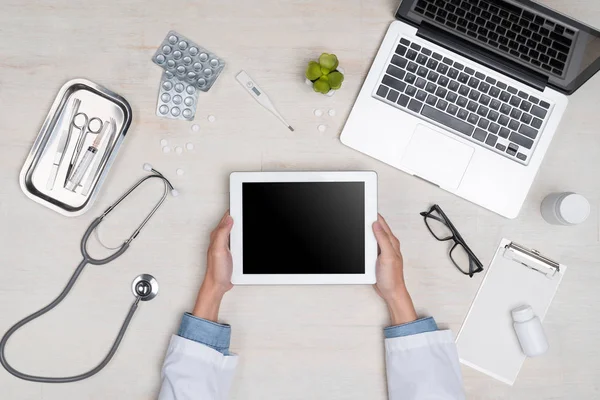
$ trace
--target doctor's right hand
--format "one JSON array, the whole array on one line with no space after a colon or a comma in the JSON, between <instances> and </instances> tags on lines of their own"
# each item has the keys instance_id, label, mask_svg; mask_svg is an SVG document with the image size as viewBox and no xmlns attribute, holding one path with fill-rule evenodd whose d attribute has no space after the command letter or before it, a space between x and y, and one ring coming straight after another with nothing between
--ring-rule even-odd
<instances>
[{"instance_id":1,"label":"doctor's right hand","mask_svg":"<svg viewBox=\"0 0 600 400\"><path fill-rule=\"evenodd\" d=\"M233 287L231 280L233 268L233 264L232 257L229 246L229 237L234 222L228 210L211 234L211 241L207 253L207 264L204 280L199 291L195 307L193 313L197 317L213 321L217 321L221 301L224 294Z\"/></svg>"},{"instance_id":2,"label":"doctor's right hand","mask_svg":"<svg viewBox=\"0 0 600 400\"><path fill-rule=\"evenodd\" d=\"M388 307L393 326L415 321L417 317L415 309L405 284L403 270L403 258L401 253L399 240L395 237L385 219L379 214L378 219L373 225L373 229L380 251L376 265L376 281L375 288L380 297L384 299Z\"/></svg>"}]
</instances>

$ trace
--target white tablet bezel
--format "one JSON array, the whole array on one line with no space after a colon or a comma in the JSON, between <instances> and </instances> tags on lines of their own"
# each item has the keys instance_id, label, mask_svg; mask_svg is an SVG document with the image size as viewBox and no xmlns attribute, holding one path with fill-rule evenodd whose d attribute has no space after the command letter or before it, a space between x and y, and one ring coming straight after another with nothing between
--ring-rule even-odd
<instances>
[{"instance_id":1,"label":"white tablet bezel","mask_svg":"<svg viewBox=\"0 0 600 400\"><path fill-rule=\"evenodd\" d=\"M376 282L375 267L377 256L377 244L372 229L372 225L377 219L377 174L372 171L345 171L341 172L235 172L230 175L230 213L234 220L234 225L231 232L230 243L233 260L233 267L232 284L260 284L264 285L277 284L372 284ZM242 214L242 184L249 182L365 182L365 274L253 274L243 275L242 242L243 223Z\"/></svg>"}]
</instances>

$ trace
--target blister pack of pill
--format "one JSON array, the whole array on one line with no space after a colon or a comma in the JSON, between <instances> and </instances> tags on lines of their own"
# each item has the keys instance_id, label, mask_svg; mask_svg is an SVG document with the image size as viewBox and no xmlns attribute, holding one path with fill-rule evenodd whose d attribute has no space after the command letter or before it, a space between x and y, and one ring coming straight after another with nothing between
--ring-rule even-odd
<instances>
[{"instance_id":1,"label":"blister pack of pill","mask_svg":"<svg viewBox=\"0 0 600 400\"><path fill-rule=\"evenodd\" d=\"M206 92L212 87L225 65L224 61L215 54L198 45L184 36L174 31L170 31L152 58L153 62L182 81L192 84L199 90Z\"/></svg>"},{"instance_id":2,"label":"blister pack of pill","mask_svg":"<svg viewBox=\"0 0 600 400\"><path fill-rule=\"evenodd\" d=\"M162 75L158 99L157 103L156 116L165 117L173 119L193 120L195 115L199 92L194 84L177 79L171 72L165 71Z\"/></svg>"}]
</instances>

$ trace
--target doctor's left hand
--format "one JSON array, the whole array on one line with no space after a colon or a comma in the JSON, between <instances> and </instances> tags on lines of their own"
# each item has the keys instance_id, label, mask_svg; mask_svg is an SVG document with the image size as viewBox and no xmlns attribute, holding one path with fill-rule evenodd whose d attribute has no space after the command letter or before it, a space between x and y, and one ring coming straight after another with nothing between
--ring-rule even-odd
<instances>
[{"instance_id":1,"label":"doctor's left hand","mask_svg":"<svg viewBox=\"0 0 600 400\"><path fill-rule=\"evenodd\" d=\"M233 288L231 281L233 266L232 257L229 246L229 236L234 222L228 210L211 234L211 240L209 248L207 252L207 264L204 280L199 291L195 307L193 313L197 317L217 322L219 309L222 298L226 292Z\"/></svg>"}]
</instances>

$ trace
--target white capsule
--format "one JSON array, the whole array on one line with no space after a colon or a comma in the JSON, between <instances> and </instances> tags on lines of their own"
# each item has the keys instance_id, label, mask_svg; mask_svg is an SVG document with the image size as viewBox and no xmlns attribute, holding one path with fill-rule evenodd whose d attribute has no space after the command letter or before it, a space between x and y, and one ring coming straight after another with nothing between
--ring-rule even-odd
<instances>
[{"instance_id":1,"label":"white capsule","mask_svg":"<svg viewBox=\"0 0 600 400\"><path fill-rule=\"evenodd\" d=\"M334 109L330 109L328 112L328 115L332 117L336 115L336 111Z\"/></svg>"},{"instance_id":2,"label":"white capsule","mask_svg":"<svg viewBox=\"0 0 600 400\"><path fill-rule=\"evenodd\" d=\"M196 124L195 124L191 126L191 130L194 132L198 132L200 130L200 126Z\"/></svg>"},{"instance_id":3,"label":"white capsule","mask_svg":"<svg viewBox=\"0 0 600 400\"><path fill-rule=\"evenodd\" d=\"M315 109L314 111L314 115L318 117L321 117L323 115L323 111L319 109Z\"/></svg>"},{"instance_id":4,"label":"white capsule","mask_svg":"<svg viewBox=\"0 0 600 400\"><path fill-rule=\"evenodd\" d=\"M194 145L191 143L186 143L186 150L191 151L194 149Z\"/></svg>"},{"instance_id":5,"label":"white capsule","mask_svg":"<svg viewBox=\"0 0 600 400\"><path fill-rule=\"evenodd\" d=\"M216 121L216 117L213 115L209 115L207 118L209 122L214 122Z\"/></svg>"},{"instance_id":6,"label":"white capsule","mask_svg":"<svg viewBox=\"0 0 600 400\"><path fill-rule=\"evenodd\" d=\"M327 128L326 125L321 124L321 126L320 124L317 128L319 132L325 132Z\"/></svg>"},{"instance_id":7,"label":"white capsule","mask_svg":"<svg viewBox=\"0 0 600 400\"><path fill-rule=\"evenodd\" d=\"M162 149L163 153L169 153L171 150L172 149L168 146L164 146Z\"/></svg>"},{"instance_id":8,"label":"white capsule","mask_svg":"<svg viewBox=\"0 0 600 400\"><path fill-rule=\"evenodd\" d=\"M177 175L182 176L184 174L184 170L179 168L179 169L176 170Z\"/></svg>"},{"instance_id":9,"label":"white capsule","mask_svg":"<svg viewBox=\"0 0 600 400\"><path fill-rule=\"evenodd\" d=\"M164 139L163 138L160 142L161 146L163 146L163 147L168 145L168 140Z\"/></svg>"}]
</instances>

